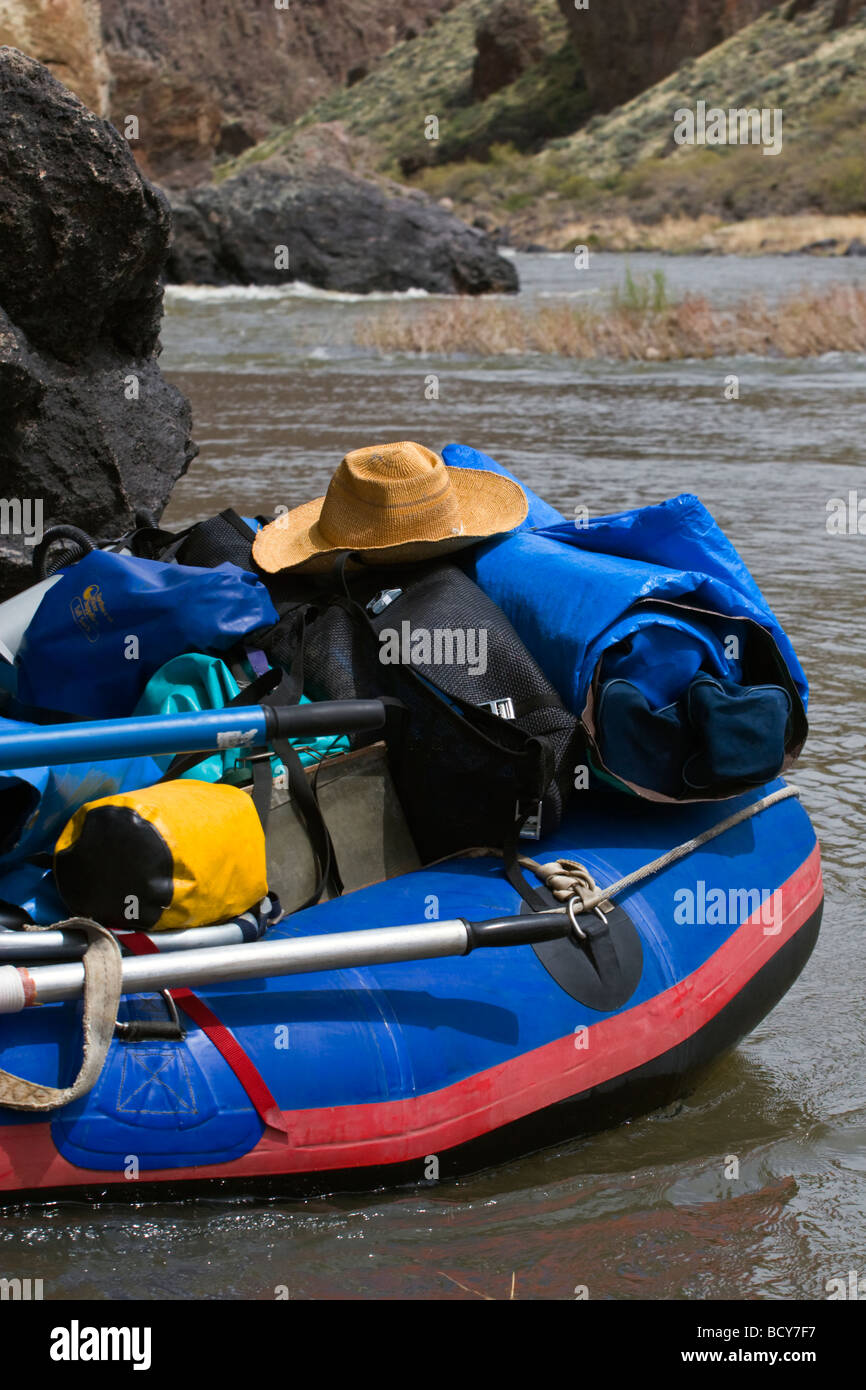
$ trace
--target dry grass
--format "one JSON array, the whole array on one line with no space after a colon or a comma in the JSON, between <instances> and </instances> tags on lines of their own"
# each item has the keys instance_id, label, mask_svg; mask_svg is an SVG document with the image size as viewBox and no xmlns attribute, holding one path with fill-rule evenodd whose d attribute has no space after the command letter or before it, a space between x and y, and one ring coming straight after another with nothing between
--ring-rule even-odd
<instances>
[{"instance_id":1,"label":"dry grass","mask_svg":"<svg viewBox=\"0 0 866 1390\"><path fill-rule=\"evenodd\" d=\"M576 358L605 358L617 360L669 360L750 354L789 358L810 357L833 351L866 352L866 289L838 285L820 294L802 293L771 305L762 299L743 300L731 308L715 308L703 296L690 296L661 308L614 302L609 308L591 309L560 305L526 309L507 301L462 299L420 307L392 307L367 320L355 330L357 343L384 353L405 352L427 355L462 353L479 356L536 353Z\"/></svg>"},{"instance_id":2,"label":"dry grass","mask_svg":"<svg viewBox=\"0 0 866 1390\"><path fill-rule=\"evenodd\" d=\"M789 217L773 216L748 219L738 223L729 223L719 227L704 243L710 249L732 254L781 253L796 251L807 245L832 239L836 241L838 251L843 252L854 239L866 240L866 215L847 215L801 214Z\"/></svg>"},{"instance_id":3,"label":"dry grass","mask_svg":"<svg viewBox=\"0 0 866 1390\"><path fill-rule=\"evenodd\" d=\"M556 209L542 209L531 218L512 217L510 226L516 244L534 239L554 250L570 250L581 244L609 251L662 251L676 254L706 252L746 255L795 252L812 243L834 239L837 243L834 253L841 254L855 238L866 241L866 215L797 214L750 218L735 222L724 222L709 213L696 218L669 216L650 224L619 214L588 216L564 222L556 220Z\"/></svg>"}]
</instances>

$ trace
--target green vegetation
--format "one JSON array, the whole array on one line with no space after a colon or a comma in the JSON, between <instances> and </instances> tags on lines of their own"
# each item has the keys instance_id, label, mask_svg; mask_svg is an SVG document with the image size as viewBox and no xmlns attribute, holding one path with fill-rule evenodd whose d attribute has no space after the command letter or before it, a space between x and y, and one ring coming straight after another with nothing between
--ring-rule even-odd
<instances>
[{"instance_id":1,"label":"green vegetation","mask_svg":"<svg viewBox=\"0 0 866 1390\"><path fill-rule=\"evenodd\" d=\"M660 314L672 306L666 276L663 270L657 269L649 276L634 277L631 268L626 266L624 289L615 288L612 295L612 307L615 312L629 313L635 315Z\"/></svg>"},{"instance_id":2,"label":"green vegetation","mask_svg":"<svg viewBox=\"0 0 866 1390\"><path fill-rule=\"evenodd\" d=\"M512 146L497 161L425 171L417 180L421 186L458 204L507 213L544 201L542 229L580 217L624 216L648 226L666 217L711 215L726 222L771 214L789 215L813 210L832 215L866 211L866 13L847 29L826 32L830 0L793 22L775 11L624 106L604 116L596 115L568 138L551 140L541 153L528 157ZM765 156L757 146L675 146L673 112L702 100L727 107L778 106L783 110L783 149L779 156Z\"/></svg>"},{"instance_id":3,"label":"green vegetation","mask_svg":"<svg viewBox=\"0 0 866 1390\"><path fill-rule=\"evenodd\" d=\"M566 27L555 0L526 0L526 8L538 18L542 34L542 58L508 87L481 102L473 101L471 83L475 52L475 33L481 19L492 8L493 0L464 0L419 37L397 44L365 79L320 101L292 125L219 169L221 179L244 167L285 150L300 131L319 122L341 121L349 136L373 148L378 169L399 178L432 164L485 157L493 145L511 143L523 150L538 149L546 139L572 132L589 109L578 58L568 41ZM440 121L439 140L425 139L425 121L434 114Z\"/></svg>"},{"instance_id":4,"label":"green vegetation","mask_svg":"<svg viewBox=\"0 0 866 1390\"><path fill-rule=\"evenodd\" d=\"M652 245L663 219L701 219L717 224L792 214L850 215L866 212L866 9L845 28L828 27L836 0L822 0L790 20L784 4L630 102L606 114L592 114L577 54L570 45L556 0L525 0L543 27L543 56L511 85L481 102L472 101L471 84L475 28L494 0L464 0L425 33L392 49L364 80L321 101L292 126L222 168L223 176L274 153L287 152L300 132L320 122L340 122L352 146L365 153L371 170L410 182L437 198L451 198L459 215L471 220L483 213L492 226L507 224L518 241L542 240L552 248L574 244L574 224L584 224L582 239L604 245L617 218L639 233L628 244ZM673 139L675 110L701 101L724 107L779 107L783 113L783 149L777 157L766 156L759 146L677 146ZM439 117L439 140L425 140L425 121L430 114Z\"/></svg>"}]
</instances>

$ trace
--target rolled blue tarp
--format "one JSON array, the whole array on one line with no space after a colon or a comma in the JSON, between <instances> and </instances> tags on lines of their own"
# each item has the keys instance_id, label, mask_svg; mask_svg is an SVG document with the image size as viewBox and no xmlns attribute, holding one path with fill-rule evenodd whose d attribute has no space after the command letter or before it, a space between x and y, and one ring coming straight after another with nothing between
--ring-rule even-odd
<instances>
[{"instance_id":1,"label":"rolled blue tarp","mask_svg":"<svg viewBox=\"0 0 866 1390\"><path fill-rule=\"evenodd\" d=\"M599 740L636 753L638 737L621 738L621 722L647 710L657 715L675 705L674 713L654 726L658 738L689 722L691 710L701 710L702 728L688 728L686 761L696 757L695 768L722 766L723 759L704 747L707 740L729 739L746 724L730 715L741 688L756 719L741 748L745 782L758 781L767 768L758 741L777 747L779 736L794 757L805 736L806 679L793 647L739 554L698 498L687 493L658 504L574 523L565 520L524 487L530 506L528 518L516 531L478 547L465 561L469 574L504 611L569 708ZM465 446L448 445L442 455L449 466L485 468L514 477L486 456ZM595 727L599 694L613 681L631 683L630 697L607 700L601 728ZM688 698L693 681L715 680L708 697ZM747 687L743 657L762 677ZM677 758L679 732L670 747L670 759ZM767 693L758 703L750 693L757 688ZM615 772L628 784L639 779Z\"/></svg>"}]
</instances>

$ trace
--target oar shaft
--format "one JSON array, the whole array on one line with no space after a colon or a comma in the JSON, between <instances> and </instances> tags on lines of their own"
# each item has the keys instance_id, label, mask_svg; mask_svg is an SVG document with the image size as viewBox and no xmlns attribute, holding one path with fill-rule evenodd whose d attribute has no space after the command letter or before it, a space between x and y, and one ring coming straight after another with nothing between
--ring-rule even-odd
<instances>
[{"instance_id":1,"label":"oar shaft","mask_svg":"<svg viewBox=\"0 0 866 1390\"><path fill-rule=\"evenodd\" d=\"M122 993L144 993L180 986L195 987L229 981L358 967L465 954L469 945L469 930L465 921L456 920L310 936L291 940L262 941L245 945L204 948L185 952L125 958L122 965ZM38 966L28 970L11 966L0 967L0 1012L14 1012L31 1004L44 1004L74 999L82 994L85 967L78 962ZM18 977L17 989L10 972Z\"/></svg>"},{"instance_id":2,"label":"oar shaft","mask_svg":"<svg viewBox=\"0 0 866 1390\"><path fill-rule=\"evenodd\" d=\"M313 702L295 706L236 706L229 709L50 725L34 729L21 728L0 733L0 771L147 755L154 756L185 752L207 752L268 743L274 736L299 737L358 732L380 728L386 716L380 700Z\"/></svg>"},{"instance_id":3,"label":"oar shaft","mask_svg":"<svg viewBox=\"0 0 866 1390\"><path fill-rule=\"evenodd\" d=\"M256 705L248 708L96 721L78 724L61 724L0 734L0 766L2 770L130 757L222 749L266 742L264 710Z\"/></svg>"},{"instance_id":4,"label":"oar shaft","mask_svg":"<svg viewBox=\"0 0 866 1390\"><path fill-rule=\"evenodd\" d=\"M209 947L180 952L125 958L122 963L122 994L142 993L183 986L192 987L238 980L327 971L465 955L477 948L528 944L568 936L571 927L567 913L555 911L475 923L460 919L308 936L238 945ZM70 1000L81 996L84 980L84 965L78 962L26 967L0 966L0 1014L17 1012L29 1006Z\"/></svg>"},{"instance_id":5,"label":"oar shaft","mask_svg":"<svg viewBox=\"0 0 866 1390\"><path fill-rule=\"evenodd\" d=\"M35 933L9 929L0 931L0 961L7 963L17 961L23 963L32 962L41 957L55 960L59 957L71 960L80 959L86 950L87 942L80 932L72 930L47 930ZM250 941L250 936L235 920L206 927L162 931L152 937L161 952L172 952L239 944Z\"/></svg>"}]
</instances>

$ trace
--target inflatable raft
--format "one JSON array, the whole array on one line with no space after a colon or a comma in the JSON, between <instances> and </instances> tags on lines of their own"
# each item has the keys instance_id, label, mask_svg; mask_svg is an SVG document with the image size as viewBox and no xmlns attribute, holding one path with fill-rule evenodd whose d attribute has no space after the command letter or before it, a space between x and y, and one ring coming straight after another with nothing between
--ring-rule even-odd
<instances>
[{"instance_id":1,"label":"inflatable raft","mask_svg":"<svg viewBox=\"0 0 866 1390\"><path fill-rule=\"evenodd\" d=\"M385 745L360 747L314 773L347 892L274 922L261 907L232 922L182 932L126 933L127 958L94 923L41 937L0 929L0 1194L187 1192L214 1182L318 1192L441 1179L585 1135L683 1096L703 1069L753 1029L796 980L816 940L822 908L821 856L806 812L783 780L805 741L807 684L793 648L738 554L694 496L574 525L526 489L530 515L516 531L471 552L473 577L515 627L500 648L508 654L521 642L586 736L591 785L562 757L565 816L535 815L540 842L522 840L524 879L490 849L438 858L467 842L458 811L485 806L477 772L448 799L426 768L446 774L456 759L452 722L404 776L395 824L387 825L389 773L406 770ZM262 747L282 738L376 732L387 719L378 675L367 701L310 688L315 704L132 716L143 673L119 651L124 634L148 623L148 651L156 664L186 649L216 651L277 616L259 579L228 564L216 571L91 550L42 598L17 651L18 696L33 707L51 703L63 654L63 709L84 715L85 724L44 727L0 720L0 762L25 832L17 848L34 873L75 807L91 799L80 786L85 755L104 796L132 774L146 788L160 771L145 759L168 753ZM296 786L269 815L267 884L290 909L318 897L291 879L310 843L281 833L309 792ZM113 994L104 996L98 1051L89 1047L94 1008L81 1006L83 929L113 958ZM99 646L69 620L68 596L98 578L115 637ZM467 699L505 725L528 693L535 711L551 702L521 684L526 662L509 686ZM506 472L478 451L449 445L447 465ZM30 909L32 922L56 923L60 899ZM499 793L505 834L479 843L508 846L512 803ZM353 831L380 823L374 856ZM22 906L27 896L13 874L1 896ZM415 680L407 696L412 721L425 710ZM371 611L404 597L400 587L379 592ZM682 750L700 732L700 757ZM93 705L97 664L102 705ZM413 837L401 842L402 811Z\"/></svg>"},{"instance_id":2,"label":"inflatable raft","mask_svg":"<svg viewBox=\"0 0 866 1390\"><path fill-rule=\"evenodd\" d=\"M117 1037L90 1094L44 1117L0 1108L0 1191L6 1194L104 1193L139 1197L148 1187L184 1193L207 1184L271 1185L281 1191L329 1191L444 1178L587 1134L681 1097L705 1068L756 1026L797 978L815 943L823 904L819 851L808 816L794 797L778 800L618 896L613 910L583 918L588 931L532 944L494 946L465 955L213 983L196 989L181 1038ZM415 923L432 938L444 925L519 915L522 904L495 857L459 857L393 878L294 915L268 930L265 940L308 940L326 947L328 936ZM784 785L779 782L731 802L659 808L604 792L576 796L560 830L532 850L536 860L579 860L603 888ZM0 1067L51 1086L67 1086L81 1062L81 1004L70 1000L0 1017ZM120 1020L151 1020L166 1013L160 994L129 994L122 999Z\"/></svg>"}]
</instances>

